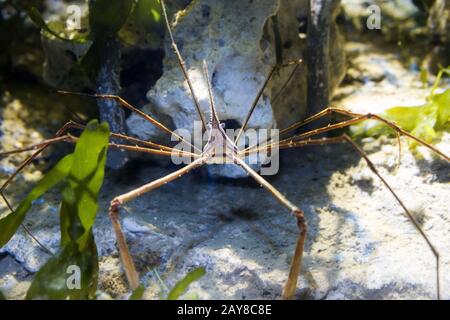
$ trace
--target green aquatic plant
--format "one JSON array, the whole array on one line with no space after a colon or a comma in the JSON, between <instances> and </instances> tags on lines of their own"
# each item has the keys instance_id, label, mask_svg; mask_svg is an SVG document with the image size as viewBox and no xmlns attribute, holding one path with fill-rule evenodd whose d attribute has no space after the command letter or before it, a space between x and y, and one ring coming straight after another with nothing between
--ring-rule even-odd
<instances>
[{"instance_id":1,"label":"green aquatic plant","mask_svg":"<svg viewBox=\"0 0 450 320\"><path fill-rule=\"evenodd\" d=\"M49 190L59 184L63 183L60 213L60 225L61 239L59 252L47 261L36 274L26 296L27 299L87 299L94 298L97 289L98 269L97 250L92 230L98 207L98 195L103 182L105 165L109 139L109 126L105 123L99 124L97 120L93 120L87 126L76 143L74 152L61 159L44 177L20 204L16 210L0 220L0 247L5 245L15 233L23 221L33 202ZM68 283L69 271L71 267L76 267L80 272L79 286L71 287Z\"/></svg>"},{"instance_id":2,"label":"green aquatic plant","mask_svg":"<svg viewBox=\"0 0 450 320\"><path fill-rule=\"evenodd\" d=\"M160 294L160 298L164 300L176 300L187 291L188 287L194 282L198 280L206 274L206 268L200 267L193 270L187 274L184 278L177 282L173 288L169 289L159 275L159 274L155 268L153 271L161 287L163 292L164 292L168 292L167 296L165 297L164 293ZM142 284L133 291L128 300L141 300L144 294L145 288ZM196 300L197 298L196 294L188 295L189 300Z\"/></svg>"},{"instance_id":3,"label":"green aquatic plant","mask_svg":"<svg viewBox=\"0 0 450 320\"><path fill-rule=\"evenodd\" d=\"M88 16L81 19L82 25L81 31L67 30L63 21L56 21L46 22L36 7L30 7L27 12L31 20L42 30L42 34L47 37L55 37L60 40L81 43L92 42L88 50L79 58L68 76L77 78L86 76L94 83L98 72L105 60L107 55L114 55L110 52L112 38L126 45L137 45L141 39L143 43L149 44L153 47L159 47L161 43L162 27L159 0L96 0L89 2L89 11Z\"/></svg>"},{"instance_id":4,"label":"green aquatic plant","mask_svg":"<svg viewBox=\"0 0 450 320\"><path fill-rule=\"evenodd\" d=\"M70 17L60 15L59 19L46 23L36 8L32 7L29 11L29 17L41 28L44 38L44 48L52 48L57 50L45 50L49 62L45 68L48 72L47 82L58 89L72 90L89 89L98 93L117 95L121 92L122 54L124 47L161 48L163 36L163 25L161 21L161 8L158 0L89 0L88 13L80 19L79 29L67 28L66 23ZM126 132L124 109L116 108L117 103L113 101L97 100L99 120L108 122L112 132ZM108 166L114 168L120 168L127 160L123 153L116 150L109 153ZM67 56L67 51L73 54L73 60L68 60L63 72L57 66L61 64L61 57Z\"/></svg>"},{"instance_id":5,"label":"green aquatic plant","mask_svg":"<svg viewBox=\"0 0 450 320\"><path fill-rule=\"evenodd\" d=\"M174 287L172 289L167 296L167 300L177 300L181 295L185 293L189 286L194 282L198 280L206 274L205 268L201 267L196 269L195 269L187 274L183 279L176 283Z\"/></svg>"},{"instance_id":6,"label":"green aquatic plant","mask_svg":"<svg viewBox=\"0 0 450 320\"><path fill-rule=\"evenodd\" d=\"M444 74L450 75L450 69L447 68L440 71L426 101L423 105L415 106L397 106L385 110L378 115L394 122L403 129L411 133L411 134L428 142L432 142L438 138L440 132L447 130L450 122L450 88L440 93L435 93L438 87ZM350 132L352 136L359 137L369 136L374 137L382 135L394 135L396 132L385 124L375 120L368 120L350 127ZM410 143L410 148L414 148L418 145L414 141Z\"/></svg>"},{"instance_id":7,"label":"green aquatic plant","mask_svg":"<svg viewBox=\"0 0 450 320\"><path fill-rule=\"evenodd\" d=\"M157 270L155 268L153 271L159 283L162 290L160 295L160 299L165 300L177 300L182 295L186 292L189 287L193 282L197 281L207 273L204 267L200 267L195 269L190 272L182 279L176 283L172 289L168 287L160 276ZM198 298L196 294L187 294L186 297L190 300L197 300ZM138 288L136 291L140 289Z\"/></svg>"},{"instance_id":8,"label":"green aquatic plant","mask_svg":"<svg viewBox=\"0 0 450 320\"><path fill-rule=\"evenodd\" d=\"M30 192L14 211L0 220L0 247L4 246L13 236L24 220L34 201L56 186L62 184L60 215L60 225L61 239L59 252L48 260L36 274L26 295L26 299L95 299L97 290L98 276L98 263L97 248L92 230L98 209L98 195L104 179L104 174L109 138L109 129L106 123L99 124L97 120L93 120L87 126L76 143L74 152L61 159ZM178 299L187 289L191 283L197 280L205 274L205 268L198 268L189 273L170 290L167 296L168 301ZM141 300L146 289L142 284L130 294L130 300ZM79 287L70 286L72 268L79 270ZM0 293L0 300L6 298Z\"/></svg>"},{"instance_id":9,"label":"green aquatic plant","mask_svg":"<svg viewBox=\"0 0 450 320\"><path fill-rule=\"evenodd\" d=\"M129 298L129 300L141 300L143 296L145 291L145 287L141 284L133 291Z\"/></svg>"}]
</instances>

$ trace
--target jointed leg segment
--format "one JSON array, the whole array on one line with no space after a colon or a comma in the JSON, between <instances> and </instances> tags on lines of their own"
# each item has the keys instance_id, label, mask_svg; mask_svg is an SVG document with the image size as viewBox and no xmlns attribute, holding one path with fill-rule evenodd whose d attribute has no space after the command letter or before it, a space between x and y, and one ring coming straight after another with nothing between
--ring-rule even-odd
<instances>
[{"instance_id":1,"label":"jointed leg segment","mask_svg":"<svg viewBox=\"0 0 450 320\"><path fill-rule=\"evenodd\" d=\"M436 261L436 287L437 299L440 300L440 282L439 253L423 230L419 223L413 214L409 210L393 189L381 175L367 155L351 138L344 134L342 137L343 140L353 147L354 150L359 153L360 156L364 158L371 171L378 177L400 205L409 219L424 239L434 256Z\"/></svg>"},{"instance_id":2,"label":"jointed leg segment","mask_svg":"<svg viewBox=\"0 0 450 320\"><path fill-rule=\"evenodd\" d=\"M161 0L161 6L164 18L169 35L171 41L171 45L174 52L177 58L178 62L183 74L195 104L196 110L199 116L202 123L203 128L206 129L207 125L203 114L201 111L199 102L196 95L191 81L187 72L186 66L174 38L170 25L166 10L165 1Z\"/></svg>"},{"instance_id":3,"label":"jointed leg segment","mask_svg":"<svg viewBox=\"0 0 450 320\"><path fill-rule=\"evenodd\" d=\"M49 146L53 144L61 141L65 141L69 136L65 135L68 130L74 128L79 128L79 124L73 121L69 121L60 128L56 133L54 137L43 142L29 147L13 151L1 153L2 156L6 156L15 153L34 150L37 149L33 154L23 161L12 175L4 182L0 188L0 196L2 197L10 212L14 211L6 196L4 192L6 188L17 175L21 171ZM26 226L23 223L21 226L30 237L46 252L51 255L53 255L50 249L49 249L38 240Z\"/></svg>"},{"instance_id":4,"label":"jointed leg segment","mask_svg":"<svg viewBox=\"0 0 450 320\"><path fill-rule=\"evenodd\" d=\"M0 157L8 156L12 154L36 150L20 164L16 170L0 187L0 194L11 213L15 211L14 210L7 198L4 192L7 187L12 181L22 170L42 153L47 147L60 142L67 142L74 143L79 139L67 132L71 129L83 129L85 126L73 121L69 121L57 131L54 137L32 145L27 147L4 152L0 152ZM159 155L170 156L175 155L183 157L199 158L200 155L161 145L148 141L141 140L121 134L111 133L111 137L115 137L134 144L134 145L119 144L110 142L109 147L130 151L147 153ZM23 228L42 249L49 254L54 255L51 251L36 238L26 226L22 224ZM146 147L139 146L141 145Z\"/></svg>"},{"instance_id":5,"label":"jointed leg segment","mask_svg":"<svg viewBox=\"0 0 450 320\"><path fill-rule=\"evenodd\" d=\"M188 165L164 177L151 182L129 192L114 198L111 202L109 210L109 215L111 219L115 233L120 255L128 282L132 290L136 289L139 285L139 276L134 264L126 242L124 234L122 230L119 218L119 210L120 206L140 196L166 184L186 174L193 169L199 167L205 163L205 158L202 157L194 161Z\"/></svg>"},{"instance_id":6,"label":"jointed leg segment","mask_svg":"<svg viewBox=\"0 0 450 320\"><path fill-rule=\"evenodd\" d=\"M423 237L435 258L436 262L436 289L437 299L440 299L440 280L439 257L439 253L423 230L415 217L409 210L393 189L383 177L365 152L347 135L345 134L335 137L303 140L284 143L280 144L279 149L288 148L294 148L315 145L320 145L346 142L363 158L364 158L371 171L377 176L397 201L409 219L420 234ZM246 170L259 182L264 186L265 186L262 182L261 177L255 173L250 173L251 167ZM254 151L249 149L240 156L244 156ZM273 193L271 189L267 188L270 191L278 198L278 194ZM293 263L292 267L294 267Z\"/></svg>"},{"instance_id":7,"label":"jointed leg segment","mask_svg":"<svg viewBox=\"0 0 450 320\"><path fill-rule=\"evenodd\" d=\"M140 110L129 103L121 97L116 95L98 94L91 94L75 92L62 91L58 91L59 93L68 95L72 95L88 97L102 99L108 99L116 101L120 106L133 112L145 120L151 123L158 128L164 132L172 135L179 140L187 144L199 152L202 152L197 147L193 145L178 134L167 127L149 115Z\"/></svg>"},{"instance_id":8,"label":"jointed leg segment","mask_svg":"<svg viewBox=\"0 0 450 320\"><path fill-rule=\"evenodd\" d=\"M252 146L241 151L241 154L246 154L268 149L275 147L287 145L306 139L310 137L338 129L344 128L357 123L371 119L376 120L385 124L394 130L397 134L406 136L431 150L446 160L450 162L450 157L445 154L444 153L422 139L418 138L401 128L393 122L375 114L359 114L336 108L327 108L321 112L295 124L281 131L280 134L283 134L301 127L328 114L335 113L351 117L351 119L328 125L324 127L305 132L286 139L281 140L278 142L269 144L269 140L260 146Z\"/></svg>"},{"instance_id":9,"label":"jointed leg segment","mask_svg":"<svg viewBox=\"0 0 450 320\"><path fill-rule=\"evenodd\" d=\"M241 159L236 156L233 160L247 172L254 180L268 191L284 206L289 209L291 213L295 216L299 230L299 236L297 240L296 246L288 278L284 287L282 295L283 299L290 299L294 296L297 285L298 278L300 273L304 246L307 232L307 223L303 212L293 204L282 194L261 176L256 172Z\"/></svg>"},{"instance_id":10,"label":"jointed leg segment","mask_svg":"<svg viewBox=\"0 0 450 320\"><path fill-rule=\"evenodd\" d=\"M289 66L293 65L297 66L294 69L294 70L286 83L290 81L298 66L302 61L301 58L300 60L294 61L290 61L286 63L281 65L277 65L273 66L253 101L253 102L247 114L242 126L239 131L236 137L235 142L238 142L242 134L246 128L251 117L264 91L273 75L274 75L275 71ZM281 91L277 94L278 95Z\"/></svg>"}]
</instances>

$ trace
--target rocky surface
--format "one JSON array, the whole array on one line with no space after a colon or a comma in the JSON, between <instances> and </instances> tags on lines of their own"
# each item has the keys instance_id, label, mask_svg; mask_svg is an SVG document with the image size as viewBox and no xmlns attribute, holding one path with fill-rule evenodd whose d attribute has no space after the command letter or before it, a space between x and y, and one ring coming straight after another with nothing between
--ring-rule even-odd
<instances>
[{"instance_id":1,"label":"rocky surface","mask_svg":"<svg viewBox=\"0 0 450 320\"><path fill-rule=\"evenodd\" d=\"M253 101L271 69L276 63L276 51L281 50L283 62L303 58L306 42L298 34L300 22L307 16L307 2L303 0L291 1L243 1L237 0L229 1L202 0L194 2L176 16L174 27L174 37L186 62L188 72L205 116L209 117L209 100L202 72L202 59L207 61L220 120L228 121L232 129L238 128L243 123ZM248 127L268 129L279 126L284 127L299 119L306 114L306 73L304 65L299 67L283 91L281 91L295 67L291 66L277 73L266 89L250 120ZM186 129L193 133L194 122L199 120L189 89L167 39L166 40L166 57L164 61L164 74L147 94L150 103L142 108L145 112L172 124L173 128ZM128 126L131 133L146 139L168 139L166 135L133 114L128 120ZM333 63L332 83L333 88L341 78L344 68L341 37L334 37L330 50ZM214 170L215 174L229 176L242 176L242 172L228 168L224 170ZM333 35L337 34L336 27L333 23ZM281 36L278 42L275 35L277 31ZM272 18L277 13L277 19ZM274 98L281 93L280 98Z\"/></svg>"},{"instance_id":2,"label":"rocky surface","mask_svg":"<svg viewBox=\"0 0 450 320\"><path fill-rule=\"evenodd\" d=\"M395 43L399 46L423 55L420 68L436 74L441 66L448 66L450 62L449 58L450 46L448 34L450 30L450 2L443 0L430 1L396 0L389 1L371 0L364 1L342 0L343 20L350 22L347 26L351 25L351 29L357 30L368 39L373 39L378 34L382 34L385 40Z\"/></svg>"},{"instance_id":3,"label":"rocky surface","mask_svg":"<svg viewBox=\"0 0 450 320\"><path fill-rule=\"evenodd\" d=\"M261 49L260 44L264 26L268 17L276 13L278 5L276 1L267 0L258 2L258 6L251 6L248 2L234 1L225 3L220 1L198 1L187 7L186 12L178 20L174 29L174 35L183 56L186 61L188 72L192 80L197 95L202 105L202 111L208 118L208 99L202 72L202 59L207 61L215 90L219 116L223 120L236 118L242 123L246 113L237 111L250 106L254 97L247 93L253 92L256 94L274 62L274 50L265 42L266 51ZM194 122L199 120L195 107L180 69L168 41L166 47L167 56L164 66L164 75L147 95L151 103L142 109L151 114L158 112L169 117L176 128L193 129ZM250 125L268 128L272 126L273 114L268 99L263 99ZM161 134L139 118L132 115L128 122L131 132L143 138L150 138ZM150 110L153 105L157 110ZM239 11L242 15L234 15ZM242 19L243 16L249 19Z\"/></svg>"},{"instance_id":4,"label":"rocky surface","mask_svg":"<svg viewBox=\"0 0 450 320\"><path fill-rule=\"evenodd\" d=\"M204 114L208 118L209 101L202 72L202 60L206 60L209 66L211 79L220 118L227 121L228 126L234 129L242 124L253 101L274 64L305 58L306 41L305 36L307 12L307 0L226 1L206 0L191 2L184 0L169 3L169 12L176 11L176 8L186 8L177 13L174 19L174 35L184 59ZM249 122L248 128L262 128L267 129L279 126L284 127L306 115L306 67L304 63L297 68L290 66L275 73ZM176 129L186 129L191 132L195 121L199 120L191 96L168 39L166 39L165 48L164 73L153 88L153 82L147 94L149 102L142 110ZM87 86L86 80L78 77L68 77L76 59L84 55L91 42L79 44L69 43L50 37L43 37L43 47L46 53L46 60L44 66L44 79L53 86L78 91ZM343 53L343 39L334 20L334 13L330 29L332 38L329 55L325 59L330 59L330 90L334 89L342 78L345 67L345 61ZM130 133L141 138L169 142L167 135L135 115L131 115L127 122ZM242 176L242 172L230 166L214 170L209 174L235 177ZM47 14L50 19L62 18L53 13L66 11L64 6L49 7L54 11ZM123 70L127 70L126 62L122 63ZM141 34L148 34L148 30L141 30ZM118 168L124 161L116 161ZM61 21L54 26L61 28ZM124 93L129 94L125 86Z\"/></svg>"}]
</instances>

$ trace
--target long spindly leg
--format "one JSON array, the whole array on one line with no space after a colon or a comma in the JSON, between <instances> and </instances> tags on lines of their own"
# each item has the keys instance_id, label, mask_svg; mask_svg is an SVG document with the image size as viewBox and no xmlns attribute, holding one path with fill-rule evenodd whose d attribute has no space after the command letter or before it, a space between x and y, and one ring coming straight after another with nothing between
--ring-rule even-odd
<instances>
[{"instance_id":1,"label":"long spindly leg","mask_svg":"<svg viewBox=\"0 0 450 320\"><path fill-rule=\"evenodd\" d=\"M22 162L16 170L3 184L0 188L0 193L3 197L3 192L7 186L15 177L18 173L30 163L49 146L54 143L60 141L59 138L64 135L69 129L82 127L82 125L72 121L70 121L65 124L58 130L53 138L46 141L42 144L33 146L30 150L37 148L37 150L29 157ZM0 152L0 156L5 156L14 153L14 151L9 151L1 153ZM28 150L23 150L22 152Z\"/></svg>"},{"instance_id":2,"label":"long spindly leg","mask_svg":"<svg viewBox=\"0 0 450 320\"><path fill-rule=\"evenodd\" d=\"M344 128L359 122L371 119L376 120L383 123L391 128L400 135L406 136L431 150L446 160L450 162L450 157L432 145L406 131L393 122L375 114L359 114L336 108L328 108L323 111L301 122L304 123L308 123L331 113L337 113L351 117L351 119L333 124L330 124L324 127L305 132L286 139L281 140L277 142L269 144L263 144L262 146L244 149L241 153L256 149L259 150L269 149L273 147L280 147L284 145L288 145L298 141L304 140L310 137L334 130Z\"/></svg>"},{"instance_id":3,"label":"long spindly leg","mask_svg":"<svg viewBox=\"0 0 450 320\"><path fill-rule=\"evenodd\" d=\"M68 136L64 134L71 128L78 128L82 125L72 121L70 121L65 124L58 130L53 138L47 140L42 143L32 146L32 148L24 148L18 152L23 152L37 149L34 153L23 161L11 176L9 176L5 182L1 185L0 190L0 195L4 201L11 213L14 211L4 192L7 187L16 176L22 170L30 163L41 153L49 146L55 143L66 140ZM29 236L46 252L50 255L53 255L52 251L40 242L24 224L21 224L22 227ZM0 156L6 156L17 152L11 151L9 152L0 153Z\"/></svg>"},{"instance_id":4,"label":"long spindly leg","mask_svg":"<svg viewBox=\"0 0 450 320\"><path fill-rule=\"evenodd\" d=\"M200 105L196 96L194 90L192 83L187 72L186 66L174 38L169 21L166 10L165 2L162 0L160 1L165 22L170 38L172 48L177 58L180 67L183 73L185 79L187 83L191 94L198 114L202 122L203 129L207 130L206 123L203 113L201 112Z\"/></svg>"},{"instance_id":5,"label":"long spindly leg","mask_svg":"<svg viewBox=\"0 0 450 320\"><path fill-rule=\"evenodd\" d=\"M162 145L149 141L141 140L136 138L121 134L112 133L109 135L113 138L117 138L133 144L135 145L130 145L115 143L111 143L110 147L116 148L127 149L134 146L134 149L128 149L131 151L141 151L149 153L148 150L153 151L165 151L160 153L155 153L153 154L166 155L173 153L174 155L178 154L182 156L186 156L199 157L200 155L189 152L183 151L179 149ZM27 146L27 147L15 149L8 151L0 152L0 158L8 156L14 154L26 152L35 150L48 145L54 144L58 142L69 142L76 141L77 138L69 134L60 136L42 141L38 143Z\"/></svg>"},{"instance_id":6,"label":"long spindly leg","mask_svg":"<svg viewBox=\"0 0 450 320\"><path fill-rule=\"evenodd\" d=\"M195 168L199 167L205 163L205 158L201 157L182 168L166 176L151 182L129 192L116 197L111 201L109 213L113 226L122 263L128 282L132 290L136 289L139 285L139 276L129 251L119 218L119 210L120 206L140 196L166 184L182 176Z\"/></svg>"},{"instance_id":7,"label":"long spindly leg","mask_svg":"<svg viewBox=\"0 0 450 320\"><path fill-rule=\"evenodd\" d=\"M292 61L279 65L279 64L272 67L271 71L270 71L265 80L262 86L255 97L251 106L247 114L243 124L239 131L237 136L236 137L235 142L238 142L248 123L265 89L276 70L287 67L293 65L299 66L298 65L302 62L301 58L300 60ZM289 78L288 81L291 79L296 69L295 69Z\"/></svg>"},{"instance_id":8,"label":"long spindly leg","mask_svg":"<svg viewBox=\"0 0 450 320\"><path fill-rule=\"evenodd\" d=\"M366 153L348 136L344 134L342 139L352 146L355 151L359 153L365 160L370 169L382 182L394 197L399 204L403 209L405 213L409 219L424 239L432 252L435 258L436 262L436 287L437 299L440 300L440 286L439 263L439 253L423 230L415 217L408 209L403 202L392 188L382 176L377 169Z\"/></svg>"},{"instance_id":9,"label":"long spindly leg","mask_svg":"<svg viewBox=\"0 0 450 320\"><path fill-rule=\"evenodd\" d=\"M302 211L288 200L287 198L261 176L245 163L246 162L237 156L232 159L236 162L235 163L242 167L256 182L264 187L268 191L284 206L289 209L292 214L296 217L299 230L299 236L297 240L296 246L288 278L285 284L282 295L283 299L290 299L294 296L297 285L297 283L301 268L301 264L303 253L304 244L307 232L307 225L306 220Z\"/></svg>"},{"instance_id":10,"label":"long spindly leg","mask_svg":"<svg viewBox=\"0 0 450 320\"><path fill-rule=\"evenodd\" d=\"M4 193L7 187L20 172L43 152L47 147L60 142L76 142L78 138L67 133L69 129L83 129L84 126L71 120L59 129L53 138L41 142L27 147L4 152L0 152L0 157L7 156L12 154L35 150L34 152L21 163L12 175L8 177L6 181L0 186L0 194L11 213L15 211ZM146 146L150 146L152 148L135 145L129 145L113 143L109 143L109 147L124 150L135 152L149 153L157 155L187 157L198 158L200 155L156 144L149 141L144 141L131 137L125 135L112 133L110 137L116 137L129 142ZM53 256L53 252L40 242L23 223L22 226L25 231L44 251Z\"/></svg>"},{"instance_id":11,"label":"long spindly leg","mask_svg":"<svg viewBox=\"0 0 450 320\"><path fill-rule=\"evenodd\" d=\"M127 142L132 143L138 146L145 146L151 148L169 151L173 150L174 148L155 143L151 141L138 139L137 138L125 135L123 134L113 133L112 132L111 137L126 141Z\"/></svg>"},{"instance_id":12,"label":"long spindly leg","mask_svg":"<svg viewBox=\"0 0 450 320\"><path fill-rule=\"evenodd\" d=\"M348 135L345 134L335 137L303 140L294 142L293 143L281 145L279 149L295 148L314 145L321 145L347 142L360 156L364 158L370 169L382 182L403 209L408 218L415 227L426 242L436 260L436 280L437 298L440 299L440 283L439 260L439 254L438 252L425 233L415 217L411 213L406 206L393 189L382 176L368 156Z\"/></svg>"},{"instance_id":13,"label":"long spindly leg","mask_svg":"<svg viewBox=\"0 0 450 320\"><path fill-rule=\"evenodd\" d=\"M151 123L158 128L164 132L171 135L180 141L185 143L196 150L201 154L201 150L199 149L181 136L158 121L149 115L140 110L132 105L121 97L116 95L100 94L92 94L77 92L61 91L61 90L57 92L59 93L68 95L72 95L88 97L100 99L108 99L116 101L119 105L133 112L145 120Z\"/></svg>"},{"instance_id":14,"label":"long spindly leg","mask_svg":"<svg viewBox=\"0 0 450 320\"><path fill-rule=\"evenodd\" d=\"M282 94L287 87L288 84L293 78L300 66L300 63L297 63L289 75L287 79L282 85L280 89L274 96L271 103L272 103L273 107L274 105L275 107L278 100L282 95Z\"/></svg>"},{"instance_id":15,"label":"long spindly leg","mask_svg":"<svg viewBox=\"0 0 450 320\"><path fill-rule=\"evenodd\" d=\"M280 131L280 135L282 135L302 127L327 115L330 115L334 113L348 116L353 117L361 116L362 114L353 113L346 110L341 109L333 107L328 107L323 110L305 119L295 123Z\"/></svg>"},{"instance_id":16,"label":"long spindly leg","mask_svg":"<svg viewBox=\"0 0 450 320\"><path fill-rule=\"evenodd\" d=\"M21 226L25 231L38 245L38 246L42 248L42 250L51 256L53 256L54 255L52 251L39 240L23 222L21 225ZM14 210L11 205L4 193L2 190L1 194L1 198L2 197L11 213L15 211Z\"/></svg>"},{"instance_id":17,"label":"long spindly leg","mask_svg":"<svg viewBox=\"0 0 450 320\"><path fill-rule=\"evenodd\" d=\"M28 151L36 150L47 145L53 144L57 142L65 141L71 138L75 138L68 135L59 136L61 135L55 135L55 137L40 142L35 144L29 145L27 147L15 149L8 151L4 151L0 152L0 158L8 156L13 154L20 153ZM116 133L110 133L111 138L116 138L127 142L132 143L137 146L144 146L150 148L159 150L172 151L176 151L177 149L163 145L155 143L151 141L147 140L142 140L137 138L122 134ZM76 123L72 123L71 128L82 129L86 126ZM122 144L117 144L120 146Z\"/></svg>"},{"instance_id":18,"label":"long spindly leg","mask_svg":"<svg viewBox=\"0 0 450 320\"><path fill-rule=\"evenodd\" d=\"M145 147L138 145L119 144L114 142L108 144L109 148L119 149L128 151L146 153L155 155L170 156L185 157L192 158L196 159L201 157L201 155L185 151L175 148L159 145L155 148L156 147ZM124 139L130 142L134 142L134 138L122 135L120 135L122 140ZM68 134L69 137L68 142L76 142L79 138ZM145 145L146 141L137 140ZM117 135L111 133L111 137L116 137ZM126 137L127 139L123 138Z\"/></svg>"},{"instance_id":19,"label":"long spindly leg","mask_svg":"<svg viewBox=\"0 0 450 320\"><path fill-rule=\"evenodd\" d=\"M32 155L23 161L12 175L4 182L0 188L0 195L5 202L10 212L14 211L4 192L6 188L17 175L24 168L30 163L41 153L50 145L57 142L64 141L68 137L64 135L69 129L74 128L78 128L83 125L81 125L73 121L69 121L61 127L56 133L53 139L49 139L40 144L37 144L31 147L33 148L24 148L18 152L23 152L25 151L37 149ZM21 226L30 237L46 252L50 255L53 255L52 251L40 242L26 226L22 222ZM12 151L10 152L6 152L0 153L0 156L6 156L17 152Z\"/></svg>"},{"instance_id":20,"label":"long spindly leg","mask_svg":"<svg viewBox=\"0 0 450 320\"><path fill-rule=\"evenodd\" d=\"M312 138L307 139L290 143L284 143L276 146L279 150L284 149L296 148L300 147L316 145L323 145L333 143L338 143L342 142L342 136L332 137L312 139ZM272 148L268 146L257 148L247 150L241 150L238 154L240 158L244 158L252 154L262 152L266 152Z\"/></svg>"},{"instance_id":21,"label":"long spindly leg","mask_svg":"<svg viewBox=\"0 0 450 320\"><path fill-rule=\"evenodd\" d=\"M136 152L147 153L157 155L169 156L190 157L195 159L201 157L201 155L185 151L178 149L156 144L120 134L111 133L110 137L117 137L129 142L140 143L144 145L150 145L153 147L146 147L138 145L132 145L113 143L109 143L108 146L112 148ZM0 193L4 200L8 203L6 198L4 192L7 187L17 175L22 170L30 163L41 153L48 147L59 142L64 142L75 143L79 138L70 134L65 134L41 142L27 147L4 152L0 152L0 157L22 152L31 151L37 149L35 152L23 161L12 175L10 175L0 188Z\"/></svg>"},{"instance_id":22,"label":"long spindly leg","mask_svg":"<svg viewBox=\"0 0 450 320\"><path fill-rule=\"evenodd\" d=\"M21 163L13 174L4 182L0 188L0 194L4 197L3 193L6 188L17 175L22 170L42 153L49 146L59 142L73 142L77 140L77 138L67 133L69 129L83 129L84 125L77 123L73 121L69 121L57 131L54 137L26 147L8 151L0 152L0 158L11 155L12 154L35 150L32 154ZM111 142L110 147L132 151L150 153L158 155L170 155L187 156L197 158L200 156L199 155L174 148L154 143L150 141L146 141L125 135L115 133L111 133L111 137L120 139L135 144L134 146L122 144L112 143Z\"/></svg>"},{"instance_id":23,"label":"long spindly leg","mask_svg":"<svg viewBox=\"0 0 450 320\"><path fill-rule=\"evenodd\" d=\"M321 118L334 112L334 109L339 110L335 108L328 107L320 112L305 119L300 121L296 122L284 129L280 130L279 135L281 136L289 132L291 132L304 126L312 122ZM265 146L269 144L271 140L271 137L269 137L264 141L259 142L261 146ZM252 145L254 146L250 146L244 150L242 150L246 152L248 151L257 148L257 145Z\"/></svg>"},{"instance_id":24,"label":"long spindly leg","mask_svg":"<svg viewBox=\"0 0 450 320\"><path fill-rule=\"evenodd\" d=\"M69 137L68 135L62 135L64 136L59 136L54 138L48 139L35 144L29 145L27 147L15 149L8 151L0 152L0 158L10 156L10 155L24 152L36 150L49 145L59 142L67 140Z\"/></svg>"}]
</instances>

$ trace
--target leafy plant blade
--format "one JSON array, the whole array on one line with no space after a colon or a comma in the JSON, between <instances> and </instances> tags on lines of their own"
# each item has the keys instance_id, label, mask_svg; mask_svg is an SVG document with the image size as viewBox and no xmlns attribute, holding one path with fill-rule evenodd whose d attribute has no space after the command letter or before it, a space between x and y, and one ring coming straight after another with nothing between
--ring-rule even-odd
<instances>
[{"instance_id":1,"label":"leafy plant blade","mask_svg":"<svg viewBox=\"0 0 450 320\"><path fill-rule=\"evenodd\" d=\"M67 186L63 192L63 199L60 212L61 226L61 252L55 257L50 259L36 274L27 294L27 299L87 299L94 298L97 286L98 272L98 256L92 229L98 206L97 201L100 188L103 182L107 148L109 140L109 129L106 123L100 124L95 120L88 124L77 142L73 156L73 161L68 176Z\"/></svg>"},{"instance_id":2,"label":"leafy plant blade","mask_svg":"<svg viewBox=\"0 0 450 320\"><path fill-rule=\"evenodd\" d=\"M74 300L89 299L95 296L97 285L98 272L97 251L92 233L89 240L89 246L82 251L79 250L77 245L72 243L64 247L58 256L52 258L37 272L27 293L26 299ZM79 275L79 287L76 279ZM78 268L74 271L73 267ZM79 274L75 273L79 270Z\"/></svg>"},{"instance_id":3,"label":"leafy plant blade","mask_svg":"<svg viewBox=\"0 0 450 320\"><path fill-rule=\"evenodd\" d=\"M190 284L197 280L206 274L205 268L201 267L194 270L190 272L181 280L177 283L169 293L167 297L168 300L175 300L177 299L186 291Z\"/></svg>"},{"instance_id":4,"label":"leafy plant blade","mask_svg":"<svg viewBox=\"0 0 450 320\"><path fill-rule=\"evenodd\" d=\"M97 199L104 177L104 169L106 162L106 153L109 140L109 129L107 123L99 124L96 120L90 122L87 126L76 145L74 153L74 159L72 167L68 177L68 187L63 194L63 202L61 210L62 231L61 244L64 245L69 243L69 239L73 241L77 241L82 251L89 235L89 231L93 225L98 207Z\"/></svg>"},{"instance_id":5,"label":"leafy plant blade","mask_svg":"<svg viewBox=\"0 0 450 320\"><path fill-rule=\"evenodd\" d=\"M432 95L425 104L419 106L405 107L395 107L387 109L379 115L394 122L403 129L423 140L430 143L438 136L438 131L444 130L445 126L450 122L450 89L449 89L440 94ZM354 136L371 136L390 135L395 134L393 130L383 123L373 120L368 120L350 127L350 133ZM410 146L414 147L418 144L411 141Z\"/></svg>"},{"instance_id":6,"label":"leafy plant blade","mask_svg":"<svg viewBox=\"0 0 450 320\"><path fill-rule=\"evenodd\" d=\"M42 16L38 9L35 7L31 7L28 11L28 15L33 22L39 27L46 32L52 35L61 40L68 40L62 37L51 29L50 28L45 21Z\"/></svg>"},{"instance_id":7,"label":"leafy plant blade","mask_svg":"<svg viewBox=\"0 0 450 320\"><path fill-rule=\"evenodd\" d=\"M32 202L40 197L50 189L67 177L73 162L73 155L71 154L62 159L54 166L20 204L16 210L0 220L0 247L5 245L9 241L21 224L32 205Z\"/></svg>"},{"instance_id":8,"label":"leafy plant blade","mask_svg":"<svg viewBox=\"0 0 450 320\"><path fill-rule=\"evenodd\" d=\"M162 22L162 17L161 6L158 0L139 0L134 7L128 18L128 20L118 34L121 41L127 45L145 45L155 49L160 47L162 39L161 35L164 33L164 26Z\"/></svg>"},{"instance_id":9,"label":"leafy plant blade","mask_svg":"<svg viewBox=\"0 0 450 320\"><path fill-rule=\"evenodd\" d=\"M133 0L96 0L91 3L89 9L89 21L91 30L95 37L107 37L116 34L122 27L126 21L133 5Z\"/></svg>"},{"instance_id":10,"label":"leafy plant blade","mask_svg":"<svg viewBox=\"0 0 450 320\"><path fill-rule=\"evenodd\" d=\"M145 287L141 284L140 286L133 291L129 299L130 300L141 300L143 296L145 289Z\"/></svg>"}]
</instances>

